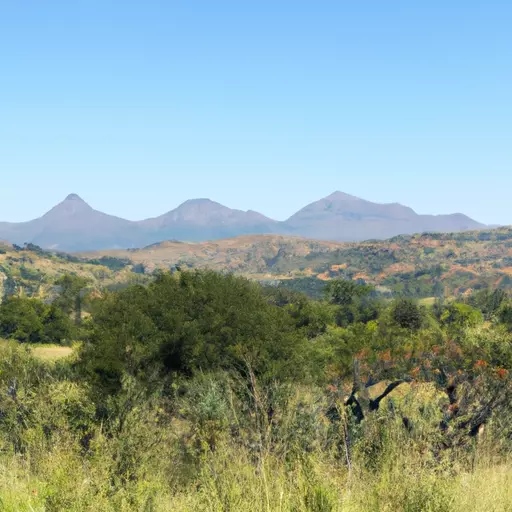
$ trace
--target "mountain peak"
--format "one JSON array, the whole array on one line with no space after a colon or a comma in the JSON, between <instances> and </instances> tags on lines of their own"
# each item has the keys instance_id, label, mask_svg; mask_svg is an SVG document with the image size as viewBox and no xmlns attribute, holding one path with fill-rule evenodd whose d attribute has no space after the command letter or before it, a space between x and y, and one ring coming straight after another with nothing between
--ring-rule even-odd
<instances>
[{"instance_id":1,"label":"mountain peak","mask_svg":"<svg viewBox=\"0 0 512 512\"><path fill-rule=\"evenodd\" d=\"M82 198L77 194L74 193L70 193L65 199L65 201L75 201L84 202Z\"/></svg>"},{"instance_id":2,"label":"mountain peak","mask_svg":"<svg viewBox=\"0 0 512 512\"><path fill-rule=\"evenodd\" d=\"M216 205L220 204L208 198L194 198L196 199L191 199L187 200L184 202L178 207L198 205Z\"/></svg>"},{"instance_id":3,"label":"mountain peak","mask_svg":"<svg viewBox=\"0 0 512 512\"><path fill-rule=\"evenodd\" d=\"M331 200L340 200L349 201L347 200L354 201L361 201L361 199L355 196L354 196L340 191L336 191L331 194L324 199Z\"/></svg>"},{"instance_id":4,"label":"mountain peak","mask_svg":"<svg viewBox=\"0 0 512 512\"><path fill-rule=\"evenodd\" d=\"M54 223L57 219L72 216L83 215L87 215L94 210L77 194L71 193L64 200L55 206L42 217L44 219L51 219Z\"/></svg>"}]
</instances>

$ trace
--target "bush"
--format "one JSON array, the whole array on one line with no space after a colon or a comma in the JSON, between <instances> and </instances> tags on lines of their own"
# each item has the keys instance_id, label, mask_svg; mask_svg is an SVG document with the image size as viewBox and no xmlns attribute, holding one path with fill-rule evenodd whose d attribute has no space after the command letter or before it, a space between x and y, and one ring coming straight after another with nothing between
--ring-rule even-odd
<instances>
[{"instance_id":1,"label":"bush","mask_svg":"<svg viewBox=\"0 0 512 512\"><path fill-rule=\"evenodd\" d=\"M399 299L392 305L391 312L392 318L395 323L402 328L417 331L422 327L424 316L423 309L410 299Z\"/></svg>"},{"instance_id":2,"label":"bush","mask_svg":"<svg viewBox=\"0 0 512 512\"><path fill-rule=\"evenodd\" d=\"M190 375L196 370L208 372L222 369L246 372L249 366L259 377L269 379L302 376L307 369L305 358L307 347L305 336L295 328L293 320L284 309L268 303L259 285L242 278L205 271L195 271L176 274L161 274L147 287L133 286L115 293L107 294L92 304L92 330L82 353L82 362L87 371L105 386L118 386L123 371L147 381L150 377L178 372Z\"/></svg>"},{"instance_id":3,"label":"bush","mask_svg":"<svg viewBox=\"0 0 512 512\"><path fill-rule=\"evenodd\" d=\"M474 327L483 322L483 316L481 312L466 304L454 302L447 306L441 316L441 323L449 327L453 331L462 332L460 331L467 327Z\"/></svg>"},{"instance_id":4,"label":"bush","mask_svg":"<svg viewBox=\"0 0 512 512\"><path fill-rule=\"evenodd\" d=\"M36 299L29 298L9 297L5 302L0 305L0 335L6 338L11 338L23 342L34 342L61 343L69 339L71 332L71 321L63 312L54 305L48 305Z\"/></svg>"}]
</instances>

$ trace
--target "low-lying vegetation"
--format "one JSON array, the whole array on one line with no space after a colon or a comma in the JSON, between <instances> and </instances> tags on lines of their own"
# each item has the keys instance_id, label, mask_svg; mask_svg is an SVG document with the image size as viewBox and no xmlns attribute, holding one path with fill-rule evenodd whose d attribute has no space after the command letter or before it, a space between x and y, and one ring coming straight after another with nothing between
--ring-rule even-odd
<instances>
[{"instance_id":1,"label":"low-lying vegetation","mask_svg":"<svg viewBox=\"0 0 512 512\"><path fill-rule=\"evenodd\" d=\"M207 271L178 271L158 274L149 286L136 285L91 296L85 293L86 283L71 275L60 282L59 294L45 310L38 299L9 299L0 306L0 333L7 341L0 343L0 509L8 511L241 511L453 511L510 510L512 471L510 458L512 401L512 301L502 290L484 290L467 297L465 301L439 301L424 305L405 298L384 301L373 287L351 281L331 280L321 301L281 288L265 288L244 278ZM34 343L48 341L44 334L36 340L30 332L44 333L44 319L52 307L66 325L68 335L61 340L68 357L47 357L34 349ZM67 346L80 339L72 354Z\"/></svg>"}]
</instances>

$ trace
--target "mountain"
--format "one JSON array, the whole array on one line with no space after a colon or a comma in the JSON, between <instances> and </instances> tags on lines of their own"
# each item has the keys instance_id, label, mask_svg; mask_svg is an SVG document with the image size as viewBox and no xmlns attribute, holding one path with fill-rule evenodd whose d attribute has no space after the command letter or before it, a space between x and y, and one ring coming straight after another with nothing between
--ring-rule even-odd
<instances>
[{"instance_id":1,"label":"mountain","mask_svg":"<svg viewBox=\"0 0 512 512\"><path fill-rule=\"evenodd\" d=\"M340 241L359 241L371 239L384 239L401 234L409 234L427 232L454 232L479 229L486 227L462 214L444 215L419 215L410 208L397 203L381 204L368 201L338 191L318 201L311 203L296 213L286 221L286 225L300 235L308 238L325 239Z\"/></svg>"},{"instance_id":2,"label":"mountain","mask_svg":"<svg viewBox=\"0 0 512 512\"><path fill-rule=\"evenodd\" d=\"M397 203L378 204L340 192L335 192L327 197L306 206L284 222L275 221L257 212L232 209L208 199L193 199L158 217L135 222L96 211L77 195L72 194L41 217L25 223L0 223L0 238L19 245L30 243L55 250L74 251L142 247L170 239L195 242L228 238L244 235L268 234L291 235L319 240L352 241L389 238L396 235L429 232L454 232L481 229L483 225L462 214L442 215L419 215L410 208Z\"/></svg>"},{"instance_id":3,"label":"mountain","mask_svg":"<svg viewBox=\"0 0 512 512\"><path fill-rule=\"evenodd\" d=\"M199 241L223 238L227 238L244 234L262 234L279 232L280 223L254 211L246 211L231 209L209 199L193 199L185 202L175 209L159 217L142 221L138 223L152 232L158 240L175 239L193 241Z\"/></svg>"},{"instance_id":4,"label":"mountain","mask_svg":"<svg viewBox=\"0 0 512 512\"><path fill-rule=\"evenodd\" d=\"M45 248L68 251L76 251L85 249L106 247L113 248L128 248L137 246L143 238L144 231L133 222L103 213L95 210L76 194L70 194L61 202L41 217L32 221L20 223L6 223L0 224L0 237L19 245L30 242Z\"/></svg>"}]
</instances>

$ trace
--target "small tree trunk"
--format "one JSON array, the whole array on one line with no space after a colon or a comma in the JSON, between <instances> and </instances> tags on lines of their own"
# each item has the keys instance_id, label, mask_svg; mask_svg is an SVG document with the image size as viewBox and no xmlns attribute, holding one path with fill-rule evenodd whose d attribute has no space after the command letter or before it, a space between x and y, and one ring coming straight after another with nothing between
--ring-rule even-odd
<instances>
[{"instance_id":1,"label":"small tree trunk","mask_svg":"<svg viewBox=\"0 0 512 512\"><path fill-rule=\"evenodd\" d=\"M81 299L80 294L77 294L75 298L75 325L79 326L81 323Z\"/></svg>"}]
</instances>

